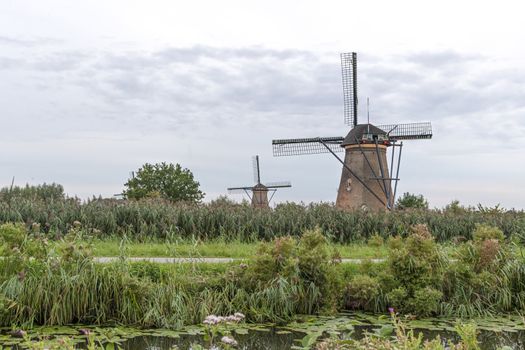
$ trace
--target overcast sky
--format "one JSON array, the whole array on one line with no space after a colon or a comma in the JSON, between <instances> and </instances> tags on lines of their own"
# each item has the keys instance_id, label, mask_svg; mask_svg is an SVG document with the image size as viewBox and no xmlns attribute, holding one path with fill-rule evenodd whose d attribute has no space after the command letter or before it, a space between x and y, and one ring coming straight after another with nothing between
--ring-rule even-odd
<instances>
[{"instance_id":1,"label":"overcast sky","mask_svg":"<svg viewBox=\"0 0 525 350\"><path fill-rule=\"evenodd\" d=\"M435 134L432 140L406 142L403 151L398 192L422 193L433 206L442 207L455 198L465 204L502 205L508 208L525 208L525 24L522 1L245 1L144 1L1 0L0 5L0 186L8 186L13 176L17 185L57 182L64 185L67 194L87 198L93 195L110 196L121 191L130 173L146 162L174 162L192 170L209 200L226 193L226 187L252 185L251 156L260 154L262 181L290 180L294 188L278 191L275 201L334 201L342 167L329 154L273 158L271 139L324 136L343 136L349 131L343 122L339 52L358 51L358 80L360 101L370 97L370 122L382 124L431 120ZM360 104L361 115L365 115L364 103Z\"/></svg>"}]
</instances>

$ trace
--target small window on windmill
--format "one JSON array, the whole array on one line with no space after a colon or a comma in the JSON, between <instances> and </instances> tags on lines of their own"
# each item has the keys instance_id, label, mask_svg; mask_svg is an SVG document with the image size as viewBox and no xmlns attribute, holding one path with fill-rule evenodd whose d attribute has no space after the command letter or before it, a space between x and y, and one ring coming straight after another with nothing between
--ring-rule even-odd
<instances>
[{"instance_id":1,"label":"small window on windmill","mask_svg":"<svg viewBox=\"0 0 525 350\"><path fill-rule=\"evenodd\" d=\"M349 192L351 192L352 188L352 180L350 177L347 181L346 191Z\"/></svg>"}]
</instances>

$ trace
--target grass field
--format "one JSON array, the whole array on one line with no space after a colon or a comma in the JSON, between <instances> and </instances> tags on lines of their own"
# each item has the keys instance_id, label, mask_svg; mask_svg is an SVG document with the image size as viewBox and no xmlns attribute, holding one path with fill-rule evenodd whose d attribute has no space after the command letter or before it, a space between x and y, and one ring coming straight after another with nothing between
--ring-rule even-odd
<instances>
[{"instance_id":1,"label":"grass field","mask_svg":"<svg viewBox=\"0 0 525 350\"><path fill-rule=\"evenodd\" d=\"M140 243L138 242L127 242L123 245L121 240L114 239L109 240L97 240L93 242L93 251L95 256L102 256L106 257L119 256L123 252L126 256L135 257L213 257L236 258L250 258L255 256L259 243L226 242L222 241L165 243L157 242ZM342 258L353 258L357 259L378 258L385 258L387 255L387 247L383 245L375 247L362 244L351 244L347 245L333 244L332 247L338 251Z\"/></svg>"},{"instance_id":2,"label":"grass field","mask_svg":"<svg viewBox=\"0 0 525 350\"><path fill-rule=\"evenodd\" d=\"M96 240L92 242L94 255L100 257L115 257L121 255L132 257L209 257L232 258L250 258L255 256L260 243L245 243L236 241L232 242L219 241L193 242L188 241L172 242L139 242L127 241L124 245L122 240L114 239ZM344 244L331 244L330 247L340 253L341 258L354 259L363 259L386 258L388 254L388 249L386 245L371 246L364 243ZM455 247L450 244L441 244L447 254L450 255L454 252Z\"/></svg>"}]
</instances>

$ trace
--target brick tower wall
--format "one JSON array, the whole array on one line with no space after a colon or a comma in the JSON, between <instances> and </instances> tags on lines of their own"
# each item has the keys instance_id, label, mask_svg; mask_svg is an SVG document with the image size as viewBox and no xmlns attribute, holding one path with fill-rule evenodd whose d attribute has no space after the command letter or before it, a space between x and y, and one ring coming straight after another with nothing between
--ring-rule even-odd
<instances>
[{"instance_id":1,"label":"brick tower wall","mask_svg":"<svg viewBox=\"0 0 525 350\"><path fill-rule=\"evenodd\" d=\"M267 208L269 207L268 200L268 190L266 189L254 189L252 193L252 206L258 208Z\"/></svg>"},{"instance_id":2,"label":"brick tower wall","mask_svg":"<svg viewBox=\"0 0 525 350\"><path fill-rule=\"evenodd\" d=\"M367 186L373 190L384 203L387 203L387 198L383 190L383 181L373 179L374 176L365 158L366 156L377 177L381 176L380 166L378 160L375 144L361 144L363 154L357 145L350 145L345 147L345 163ZM349 211L365 207L375 211L387 209L385 204L383 204L369 191L344 167L343 168L336 203L336 207ZM390 178L387 159L387 147L383 145L378 145L379 157L381 161L385 178ZM387 191L391 192L390 181L385 180Z\"/></svg>"}]
</instances>

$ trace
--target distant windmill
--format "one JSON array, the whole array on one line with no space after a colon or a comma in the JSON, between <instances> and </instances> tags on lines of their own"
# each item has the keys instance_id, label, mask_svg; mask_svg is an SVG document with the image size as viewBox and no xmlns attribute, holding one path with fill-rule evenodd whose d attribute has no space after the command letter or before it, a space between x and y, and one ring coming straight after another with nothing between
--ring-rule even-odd
<instances>
[{"instance_id":1,"label":"distant windmill","mask_svg":"<svg viewBox=\"0 0 525 350\"><path fill-rule=\"evenodd\" d=\"M227 189L229 193L245 193L250 199L253 206L259 208L267 208L270 202L278 188L282 188L291 187L291 183L288 181L268 183L265 185L261 183L260 177L259 156L257 155L253 157L253 168L255 185L247 187L233 187ZM268 198L268 192L272 192L270 198Z\"/></svg>"},{"instance_id":2,"label":"distant windmill","mask_svg":"<svg viewBox=\"0 0 525 350\"><path fill-rule=\"evenodd\" d=\"M396 194L402 148L403 144L400 140L428 139L432 138L432 127L430 122L386 125L358 124L357 105L357 64L356 53L341 53L341 59L345 123L353 127L346 137L325 137L294 139L281 139L272 141L274 156L281 156L326 153L331 153L343 166L341 178L336 203L337 207L347 210L351 210L364 207L376 210L393 208ZM387 156L387 148L392 146L390 170L394 174L394 163L397 163L394 178L389 175ZM335 153L345 151L345 157L344 161ZM397 162L393 161L398 147Z\"/></svg>"}]
</instances>

